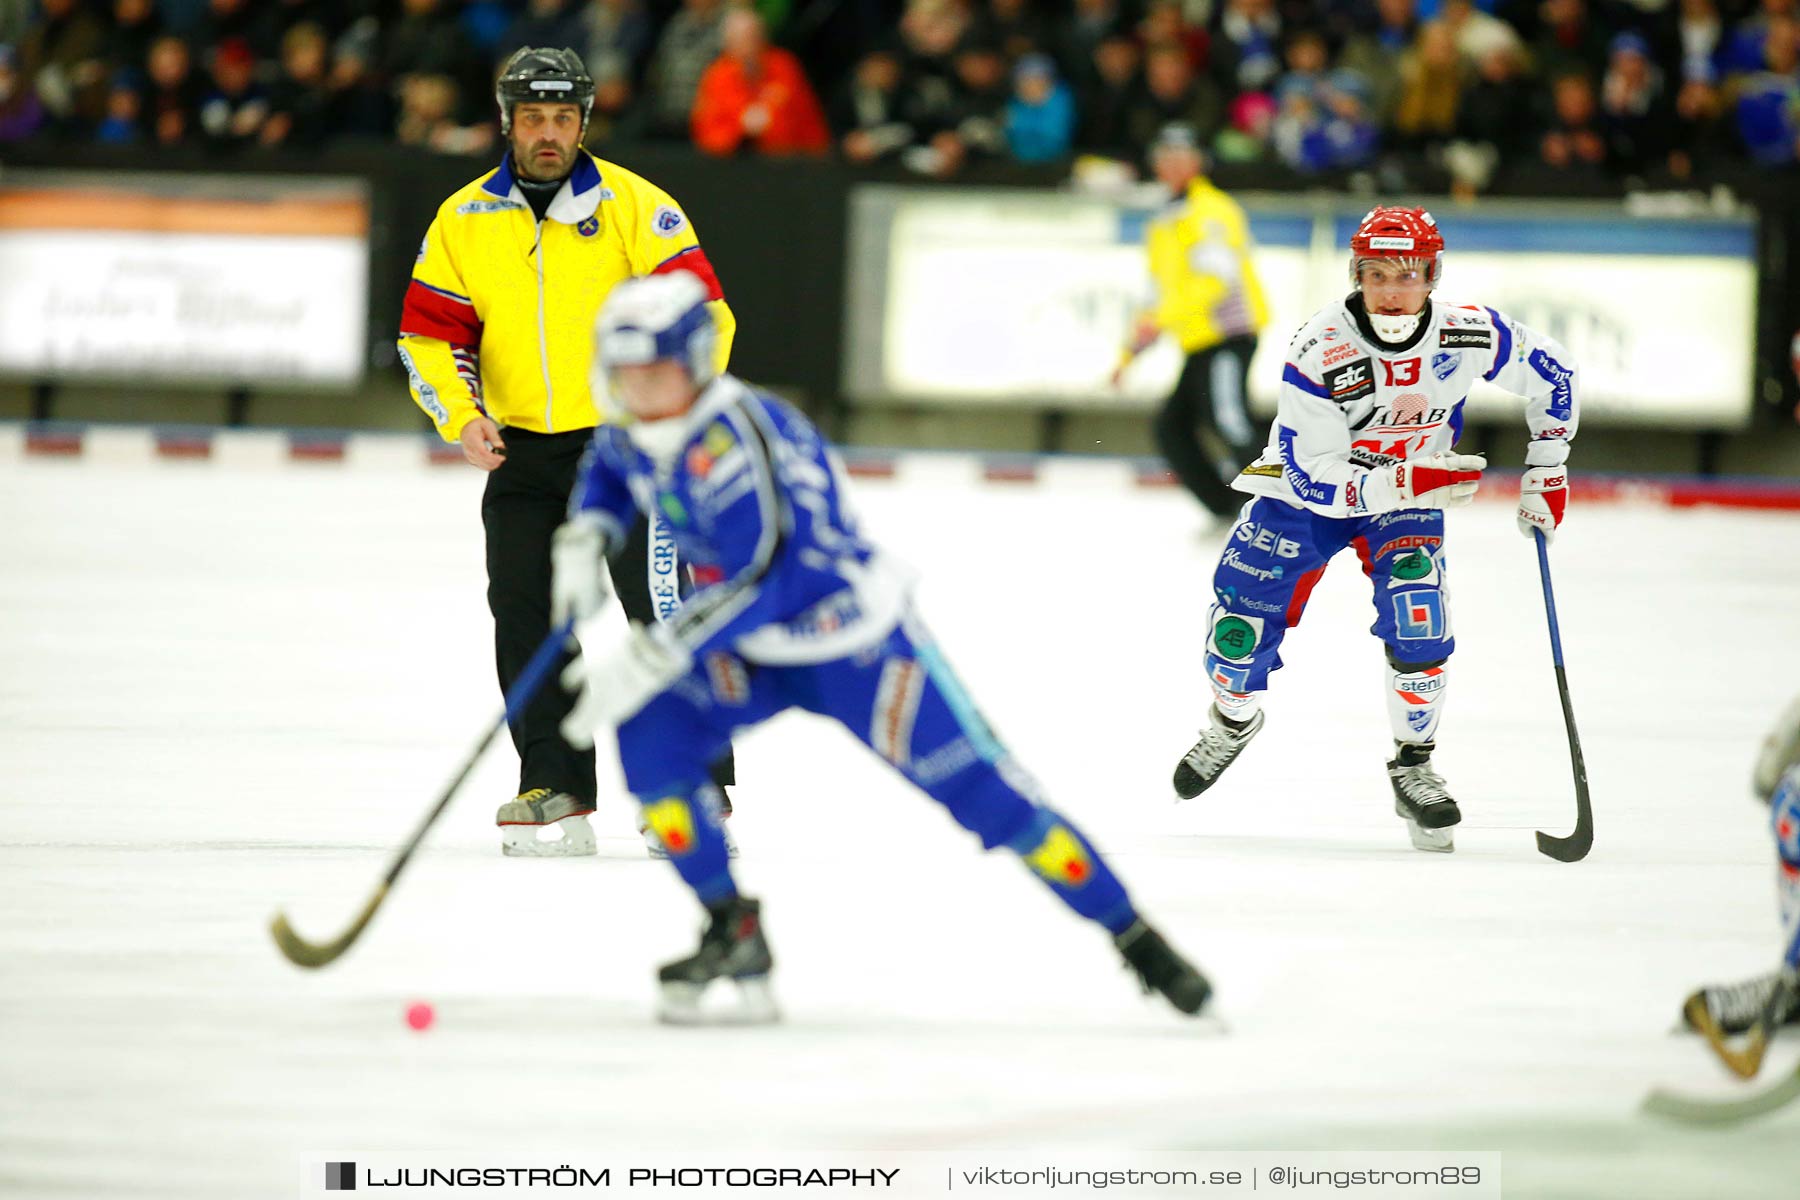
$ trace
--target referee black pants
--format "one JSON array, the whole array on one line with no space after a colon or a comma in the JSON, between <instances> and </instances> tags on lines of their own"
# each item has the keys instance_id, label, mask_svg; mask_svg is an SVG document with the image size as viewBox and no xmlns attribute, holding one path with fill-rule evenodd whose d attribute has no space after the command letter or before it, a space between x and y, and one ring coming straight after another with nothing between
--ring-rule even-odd
<instances>
[{"instance_id":1,"label":"referee black pants","mask_svg":"<svg viewBox=\"0 0 1800 1200\"><path fill-rule=\"evenodd\" d=\"M495 622L496 667L503 693L510 688L550 630L551 539L555 529L565 520L579 462L592 436L591 428L547 435L508 427L503 433L506 460L488 476L481 509L485 533L489 607ZM545 787L592 802L598 795L593 751L577 751L567 744L557 727L573 706L574 696L560 687L559 674L572 655L565 651L549 679L509 729L520 760L519 792ZM648 523L641 518L609 562L615 588L627 616L635 623L648 623L655 618L648 586ZM714 783L735 783L733 759L729 753L712 767Z\"/></svg>"},{"instance_id":2,"label":"referee black pants","mask_svg":"<svg viewBox=\"0 0 1800 1200\"><path fill-rule=\"evenodd\" d=\"M1211 512L1222 517L1232 517L1247 498L1230 487L1231 479L1260 455L1264 442L1247 413L1247 372L1258 342L1255 335L1240 335L1188 356L1175 388L1156 417L1154 431L1158 447L1178 479ZM1232 463L1230 475L1223 474L1214 452L1203 443L1203 432L1218 440Z\"/></svg>"}]
</instances>

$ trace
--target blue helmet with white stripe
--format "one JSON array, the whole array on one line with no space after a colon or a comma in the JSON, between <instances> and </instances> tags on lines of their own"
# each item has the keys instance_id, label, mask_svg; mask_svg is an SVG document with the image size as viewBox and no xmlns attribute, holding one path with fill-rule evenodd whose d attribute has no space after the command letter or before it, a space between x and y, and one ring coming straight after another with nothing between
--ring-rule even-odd
<instances>
[{"instance_id":1,"label":"blue helmet with white stripe","mask_svg":"<svg viewBox=\"0 0 1800 1200\"><path fill-rule=\"evenodd\" d=\"M718 335L712 314L707 307L708 290L693 274L681 270L624 281L613 288L598 318L595 372L633 365L646 365L661 361L682 362L698 388L715 378Z\"/></svg>"}]
</instances>

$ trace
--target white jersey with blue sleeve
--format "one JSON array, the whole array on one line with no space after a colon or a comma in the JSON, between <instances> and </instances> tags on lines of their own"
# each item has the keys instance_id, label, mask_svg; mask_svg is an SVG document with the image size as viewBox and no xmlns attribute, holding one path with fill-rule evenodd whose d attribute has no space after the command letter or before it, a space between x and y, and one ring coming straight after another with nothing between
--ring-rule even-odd
<instances>
[{"instance_id":1,"label":"white jersey with blue sleeve","mask_svg":"<svg viewBox=\"0 0 1800 1200\"><path fill-rule=\"evenodd\" d=\"M1577 368L1560 343L1490 308L1429 299L1414 334L1404 343L1390 344L1376 338L1358 294L1354 294L1321 310L1293 337L1284 366L1277 411L1266 450L1233 481L1237 491L1277 498L1327 517L1352 518L1366 515L1369 472L1401 462L1451 450L1461 434L1465 399L1478 378L1523 397L1530 436L1526 466L1558 466L1565 462L1578 423Z\"/></svg>"},{"instance_id":2,"label":"white jersey with blue sleeve","mask_svg":"<svg viewBox=\"0 0 1800 1200\"><path fill-rule=\"evenodd\" d=\"M814 426L790 405L727 374L710 382L685 418L687 433L679 451L662 469L617 426L601 425L579 472L570 510L597 518L615 546L640 512L662 518L696 587L665 625L695 657L727 649L752 662L776 665L825 662L879 643L897 626L907 606L912 580L910 571L863 539L847 506L842 471Z\"/></svg>"}]
</instances>

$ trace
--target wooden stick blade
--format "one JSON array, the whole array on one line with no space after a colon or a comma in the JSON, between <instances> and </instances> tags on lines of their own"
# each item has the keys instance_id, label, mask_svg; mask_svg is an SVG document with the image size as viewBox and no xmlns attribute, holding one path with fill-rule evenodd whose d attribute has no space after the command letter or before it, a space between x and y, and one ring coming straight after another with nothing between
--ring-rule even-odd
<instances>
[{"instance_id":1,"label":"wooden stick blade","mask_svg":"<svg viewBox=\"0 0 1800 1200\"><path fill-rule=\"evenodd\" d=\"M327 965L343 955L358 938L369 923L386 895L387 883L379 885L359 915L346 931L333 941L326 943L313 943L299 936L293 929L284 913L278 913L271 922L270 934L284 957L297 966L314 969Z\"/></svg>"},{"instance_id":2,"label":"wooden stick blade","mask_svg":"<svg viewBox=\"0 0 1800 1200\"><path fill-rule=\"evenodd\" d=\"M1773 1086L1751 1095L1735 1099L1710 1099L1686 1096L1660 1088L1653 1090L1641 1105L1642 1112L1693 1124L1719 1126L1732 1124L1775 1112L1800 1097L1800 1069Z\"/></svg>"}]
</instances>

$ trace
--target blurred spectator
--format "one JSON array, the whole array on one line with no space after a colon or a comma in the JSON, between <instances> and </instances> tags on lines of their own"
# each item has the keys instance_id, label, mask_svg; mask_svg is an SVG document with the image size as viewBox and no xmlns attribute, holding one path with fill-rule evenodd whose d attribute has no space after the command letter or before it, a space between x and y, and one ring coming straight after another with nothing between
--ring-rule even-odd
<instances>
[{"instance_id":1,"label":"blurred spectator","mask_svg":"<svg viewBox=\"0 0 1800 1200\"><path fill-rule=\"evenodd\" d=\"M1679 48L1680 73L1683 80L1715 84L1721 79L1725 28L1715 0L1680 0L1675 27Z\"/></svg>"},{"instance_id":2,"label":"blurred spectator","mask_svg":"<svg viewBox=\"0 0 1800 1200\"><path fill-rule=\"evenodd\" d=\"M214 146L241 146L259 139L263 124L271 111L267 94L255 80L255 58L246 40L234 37L222 41L213 51L212 67L213 87L201 101L198 117L199 129Z\"/></svg>"},{"instance_id":3,"label":"blurred spectator","mask_svg":"<svg viewBox=\"0 0 1800 1200\"><path fill-rule=\"evenodd\" d=\"M462 10L461 23L465 33L478 51L497 65L502 59L495 51L514 19L514 13L508 0L467 0Z\"/></svg>"},{"instance_id":4,"label":"blurred spectator","mask_svg":"<svg viewBox=\"0 0 1800 1200\"><path fill-rule=\"evenodd\" d=\"M256 20L248 0L208 0L207 10L190 42L203 60L212 62L219 46L227 40L238 39L247 45ZM251 51L254 60L254 47Z\"/></svg>"},{"instance_id":5,"label":"blurred spectator","mask_svg":"<svg viewBox=\"0 0 1800 1200\"><path fill-rule=\"evenodd\" d=\"M915 130L902 115L901 63L892 51L878 50L865 56L857 65L852 76L832 106L830 123L838 135L841 152L849 162L862 165L896 158L915 141Z\"/></svg>"},{"instance_id":6,"label":"blurred spectator","mask_svg":"<svg viewBox=\"0 0 1800 1200\"><path fill-rule=\"evenodd\" d=\"M1652 64L1649 43L1635 32L1617 34L1611 45L1607 70L1601 84L1600 106L1603 126L1607 134L1609 163L1616 169L1633 175L1666 164L1674 112L1664 87L1661 69Z\"/></svg>"},{"instance_id":7,"label":"blurred spectator","mask_svg":"<svg viewBox=\"0 0 1800 1200\"><path fill-rule=\"evenodd\" d=\"M1797 0L1760 0L1758 11L1739 21L1727 38L1723 56L1723 67L1727 73L1756 73L1763 70L1766 60L1764 43L1771 24L1781 19L1792 18L1796 15Z\"/></svg>"},{"instance_id":8,"label":"blurred spectator","mask_svg":"<svg viewBox=\"0 0 1800 1200\"><path fill-rule=\"evenodd\" d=\"M387 89L382 86L374 69L375 39L367 34L368 26L359 21L334 43L328 85L327 124L331 139L389 139L394 127L393 105Z\"/></svg>"},{"instance_id":9,"label":"blurred spectator","mask_svg":"<svg viewBox=\"0 0 1800 1200\"><path fill-rule=\"evenodd\" d=\"M1555 77L1551 84L1551 116L1548 127L1540 142L1540 158L1545 165L1567 172L1597 176L1606 162L1606 142L1597 122L1597 109L1592 84L1586 74L1568 73Z\"/></svg>"},{"instance_id":10,"label":"blurred spectator","mask_svg":"<svg viewBox=\"0 0 1800 1200\"><path fill-rule=\"evenodd\" d=\"M1282 161L1297 171L1309 173L1366 166L1379 146L1379 133L1368 113L1366 84L1355 73L1339 70L1315 85L1296 77L1277 96L1279 108L1272 125L1273 144Z\"/></svg>"},{"instance_id":11,"label":"blurred spectator","mask_svg":"<svg viewBox=\"0 0 1800 1200\"><path fill-rule=\"evenodd\" d=\"M641 69L651 43L651 24L639 0L593 0L580 10L582 40L576 47L595 82L595 98L585 140L591 150L628 125L637 95Z\"/></svg>"},{"instance_id":12,"label":"blurred spectator","mask_svg":"<svg viewBox=\"0 0 1800 1200\"><path fill-rule=\"evenodd\" d=\"M102 58L106 26L88 9L84 0L42 0L39 20L28 26L18 46L18 70L29 88L34 89L50 124L72 125L97 118L104 103L106 71Z\"/></svg>"},{"instance_id":13,"label":"blurred spectator","mask_svg":"<svg viewBox=\"0 0 1800 1200\"><path fill-rule=\"evenodd\" d=\"M1514 50L1522 47L1520 36L1511 25L1477 8L1473 0L1442 0L1440 19L1448 26L1457 49L1466 65L1473 65L1493 50Z\"/></svg>"},{"instance_id":14,"label":"blurred spectator","mask_svg":"<svg viewBox=\"0 0 1800 1200\"><path fill-rule=\"evenodd\" d=\"M1061 55L1067 68L1082 80L1095 61L1095 53L1100 43L1110 37L1127 32L1121 14L1119 0L1074 0L1074 12L1064 21L1061 42Z\"/></svg>"},{"instance_id":15,"label":"blurred spectator","mask_svg":"<svg viewBox=\"0 0 1800 1200\"><path fill-rule=\"evenodd\" d=\"M1266 160L1273 155L1274 122L1278 114L1278 107L1272 96L1264 92L1246 92L1233 99L1228 108L1226 128L1220 131L1214 143L1216 158L1229 162L1256 162Z\"/></svg>"},{"instance_id":16,"label":"blurred spectator","mask_svg":"<svg viewBox=\"0 0 1800 1200\"><path fill-rule=\"evenodd\" d=\"M1497 157L1509 158L1526 150L1534 121L1531 91L1525 74L1522 48L1501 46L1491 50L1476 62L1474 78L1465 82L1460 101L1458 136L1471 142L1492 147Z\"/></svg>"},{"instance_id":17,"label":"blurred spectator","mask_svg":"<svg viewBox=\"0 0 1800 1200\"><path fill-rule=\"evenodd\" d=\"M1139 25L1139 39L1147 49L1166 44L1178 45L1186 52L1190 68L1196 72L1204 70L1208 57L1208 39L1203 31L1189 24L1180 0L1151 0Z\"/></svg>"},{"instance_id":18,"label":"blurred spectator","mask_svg":"<svg viewBox=\"0 0 1800 1200\"><path fill-rule=\"evenodd\" d=\"M441 75L449 78L458 90L458 114L485 117L491 104L493 73L489 64L484 63L464 29L453 6L444 0L402 0L400 18L385 27L385 50L379 58L380 74L397 88L405 76L413 74Z\"/></svg>"},{"instance_id":19,"label":"blurred spectator","mask_svg":"<svg viewBox=\"0 0 1800 1200\"><path fill-rule=\"evenodd\" d=\"M1210 49L1211 70L1226 94L1270 89L1280 70L1278 47L1282 30L1281 19L1272 0L1224 0L1225 7Z\"/></svg>"},{"instance_id":20,"label":"blurred spectator","mask_svg":"<svg viewBox=\"0 0 1800 1200\"><path fill-rule=\"evenodd\" d=\"M1105 37L1094 49L1089 83L1080 90L1078 107L1080 119L1076 141L1078 149L1123 160L1133 160L1142 143L1131 136L1130 115L1133 109L1145 103L1146 98L1140 70L1141 55L1136 42L1122 32Z\"/></svg>"},{"instance_id":21,"label":"blurred spectator","mask_svg":"<svg viewBox=\"0 0 1800 1200\"><path fill-rule=\"evenodd\" d=\"M569 0L527 0L523 11L511 21L492 55L501 62L522 47L570 48L580 55L585 48L587 32L580 14Z\"/></svg>"},{"instance_id":22,"label":"blurred spectator","mask_svg":"<svg viewBox=\"0 0 1800 1200\"><path fill-rule=\"evenodd\" d=\"M1418 153L1449 139L1457 130L1467 72L1449 24L1439 19L1421 25L1414 46L1403 56L1400 69L1402 85L1392 124L1402 146Z\"/></svg>"},{"instance_id":23,"label":"blurred spectator","mask_svg":"<svg viewBox=\"0 0 1800 1200\"><path fill-rule=\"evenodd\" d=\"M152 42L146 61L150 85L143 108L149 133L156 144L166 146L180 143L197 134L196 119L203 88L194 74L188 45L180 36L171 34L159 37Z\"/></svg>"},{"instance_id":24,"label":"blurred spectator","mask_svg":"<svg viewBox=\"0 0 1800 1200\"><path fill-rule=\"evenodd\" d=\"M163 24L152 0L113 0L111 25L106 31L101 56L111 72L115 91L120 69L130 69L141 73L146 65L150 43L163 32ZM109 93L108 108L112 107L112 98Z\"/></svg>"},{"instance_id":25,"label":"blurred spectator","mask_svg":"<svg viewBox=\"0 0 1800 1200\"><path fill-rule=\"evenodd\" d=\"M250 6L254 14L245 35L260 62L275 62L281 57L284 40L289 31L302 24L315 25L328 40L341 32L349 21L347 7L350 3L366 9L368 0L258 0Z\"/></svg>"},{"instance_id":26,"label":"blurred spectator","mask_svg":"<svg viewBox=\"0 0 1800 1200\"><path fill-rule=\"evenodd\" d=\"M1670 172L1678 180L1691 180L1697 172L1707 170L1727 155L1728 147L1722 119L1724 106L1719 89L1711 83L1700 79L1691 79L1683 83L1675 98L1676 119L1669 161Z\"/></svg>"},{"instance_id":27,"label":"blurred spectator","mask_svg":"<svg viewBox=\"0 0 1800 1200\"><path fill-rule=\"evenodd\" d=\"M1005 120L1007 144L1013 159L1025 163L1052 162L1068 156L1073 140L1075 121L1074 101L1069 88L1059 80L1054 61L1046 54L1033 54L1021 59L1014 68L1012 96L1006 107Z\"/></svg>"},{"instance_id":28,"label":"blurred spectator","mask_svg":"<svg viewBox=\"0 0 1800 1200\"><path fill-rule=\"evenodd\" d=\"M1015 61L1030 53L1050 51L1053 44L1050 22L1033 9L1034 0L987 0L986 11L974 21L982 43L998 47L1007 61Z\"/></svg>"},{"instance_id":29,"label":"blurred spectator","mask_svg":"<svg viewBox=\"0 0 1800 1200\"><path fill-rule=\"evenodd\" d=\"M0 143L22 141L34 135L45 123L45 114L41 104L19 70L19 55L11 45L0 44Z\"/></svg>"},{"instance_id":30,"label":"blurred spectator","mask_svg":"<svg viewBox=\"0 0 1800 1200\"><path fill-rule=\"evenodd\" d=\"M1322 82L1330 62L1328 46L1322 33L1313 29L1301 29L1292 32L1287 39L1284 50L1285 70L1278 79L1275 90L1278 98L1296 94L1304 94L1310 98Z\"/></svg>"},{"instance_id":31,"label":"blurred spectator","mask_svg":"<svg viewBox=\"0 0 1800 1200\"><path fill-rule=\"evenodd\" d=\"M11 49L15 47L18 39L22 36L33 13L36 0L0 0L0 47ZM16 48L12 51L16 56Z\"/></svg>"},{"instance_id":32,"label":"blurred spectator","mask_svg":"<svg viewBox=\"0 0 1800 1200\"><path fill-rule=\"evenodd\" d=\"M1539 78L1553 80L1559 77L1577 73L1590 77L1598 72L1605 60L1607 52L1605 31L1592 21L1587 0L1543 0L1539 13L1539 32L1531 47L1532 58Z\"/></svg>"},{"instance_id":33,"label":"blurred spectator","mask_svg":"<svg viewBox=\"0 0 1800 1200\"><path fill-rule=\"evenodd\" d=\"M459 92L453 80L444 75L413 74L405 78L400 89L400 110L395 129L396 140L401 144L448 154L475 154L489 151L495 140L494 126L487 124L464 126L458 123Z\"/></svg>"},{"instance_id":34,"label":"blurred spectator","mask_svg":"<svg viewBox=\"0 0 1800 1200\"><path fill-rule=\"evenodd\" d=\"M310 21L294 25L282 39L279 54L281 74L270 87L270 116L263 128L260 140L265 145L283 145L304 149L314 149L324 144L330 131L330 97L327 85L329 45L324 30Z\"/></svg>"},{"instance_id":35,"label":"blurred spectator","mask_svg":"<svg viewBox=\"0 0 1800 1200\"><path fill-rule=\"evenodd\" d=\"M699 83L691 119L694 143L707 154L728 155L747 150L766 155L824 154L831 143L817 98L798 60L791 52L769 45L762 17L750 9L731 9L725 16L722 33L723 53L707 68Z\"/></svg>"},{"instance_id":36,"label":"blurred spectator","mask_svg":"<svg viewBox=\"0 0 1800 1200\"><path fill-rule=\"evenodd\" d=\"M1371 114L1383 125L1389 125L1401 91L1399 63L1416 38L1415 0L1376 0L1374 25L1350 36L1339 56L1339 67L1357 72L1369 85Z\"/></svg>"},{"instance_id":37,"label":"blurred spectator","mask_svg":"<svg viewBox=\"0 0 1800 1200\"><path fill-rule=\"evenodd\" d=\"M599 90L609 80L622 80L635 89L652 43L652 24L640 0L592 0L581 9L582 41L575 44Z\"/></svg>"},{"instance_id":38,"label":"blurred spectator","mask_svg":"<svg viewBox=\"0 0 1800 1200\"><path fill-rule=\"evenodd\" d=\"M142 116L144 75L134 68L125 68L115 72L107 97L105 115L95 128L94 141L105 145L135 144L143 139Z\"/></svg>"},{"instance_id":39,"label":"blurred spectator","mask_svg":"<svg viewBox=\"0 0 1800 1200\"><path fill-rule=\"evenodd\" d=\"M659 137L689 137L690 115L702 75L721 52L724 9L722 0L682 0L682 6L664 27L648 67L648 132Z\"/></svg>"},{"instance_id":40,"label":"blurred spectator","mask_svg":"<svg viewBox=\"0 0 1800 1200\"><path fill-rule=\"evenodd\" d=\"M952 128L957 120L959 87L955 70L954 55L969 27L965 10L953 0L910 0L900 22L900 41L903 58L902 111L907 122L914 128L918 144L904 158L910 168L927 174L942 174L956 164L942 162L938 153L931 145L938 135Z\"/></svg>"},{"instance_id":41,"label":"blurred spectator","mask_svg":"<svg viewBox=\"0 0 1800 1200\"><path fill-rule=\"evenodd\" d=\"M1739 137L1754 162L1769 167L1790 166L1800 160L1800 25L1790 18L1779 17L1768 22L1763 43L1764 69L1741 80L1736 107L1736 121Z\"/></svg>"},{"instance_id":42,"label":"blurred spectator","mask_svg":"<svg viewBox=\"0 0 1800 1200\"><path fill-rule=\"evenodd\" d=\"M1203 142L1211 138L1222 123L1223 104L1217 87L1210 78L1194 73L1185 49L1177 45L1163 44L1149 49L1146 56L1142 99L1128 117L1128 133L1133 145L1149 145L1166 124L1179 123L1189 126Z\"/></svg>"},{"instance_id":43,"label":"blurred spectator","mask_svg":"<svg viewBox=\"0 0 1800 1200\"><path fill-rule=\"evenodd\" d=\"M950 128L939 133L932 143L945 158L939 170L944 174L955 170L970 158L1002 158L1008 153L1007 116L1012 90L1009 84L1008 62L998 43L981 34L967 38L955 57L958 89ZM1037 54L1020 59L1053 63L1047 55Z\"/></svg>"}]
</instances>

